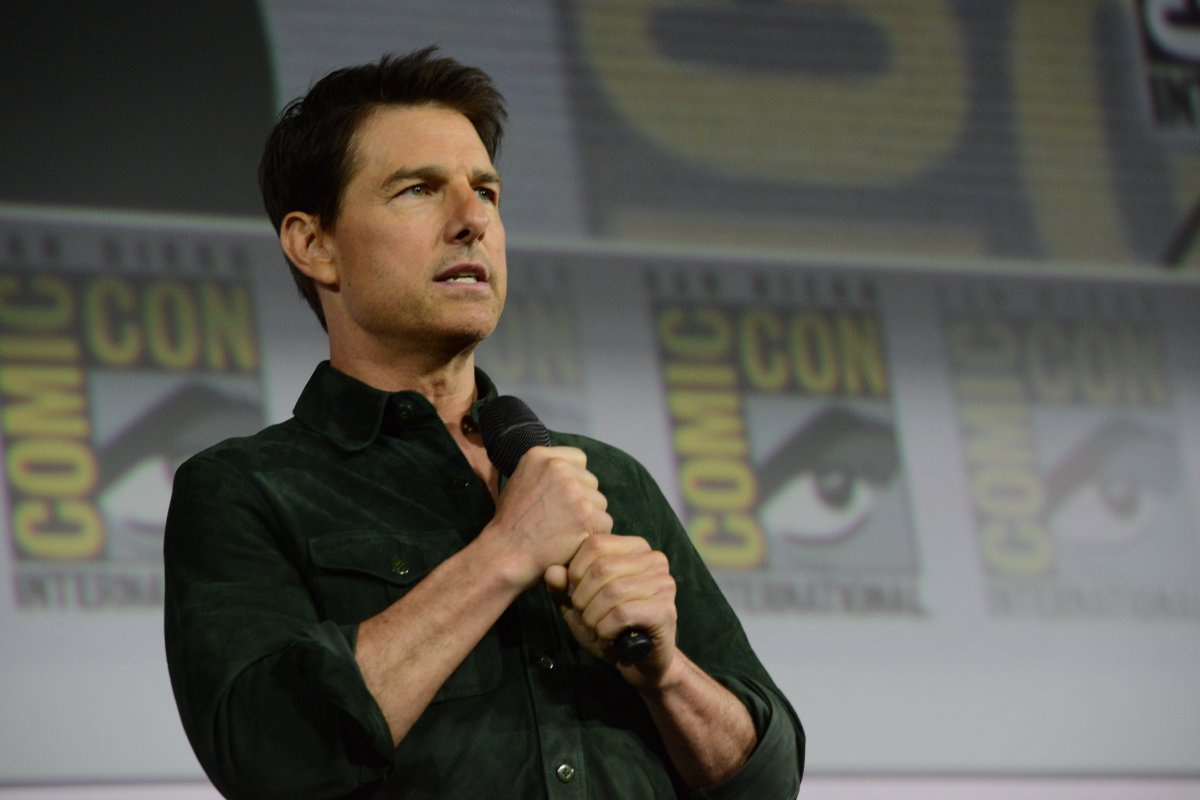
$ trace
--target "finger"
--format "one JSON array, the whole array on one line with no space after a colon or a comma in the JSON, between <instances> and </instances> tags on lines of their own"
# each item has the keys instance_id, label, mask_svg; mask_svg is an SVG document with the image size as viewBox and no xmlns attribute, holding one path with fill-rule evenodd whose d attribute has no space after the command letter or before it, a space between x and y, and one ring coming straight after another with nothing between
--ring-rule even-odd
<instances>
[{"instance_id":1,"label":"finger","mask_svg":"<svg viewBox=\"0 0 1200 800\"><path fill-rule=\"evenodd\" d=\"M552 565L545 570L544 577L544 582L553 594L560 595L566 595L568 588L568 573L566 567L561 565Z\"/></svg>"},{"instance_id":2,"label":"finger","mask_svg":"<svg viewBox=\"0 0 1200 800\"><path fill-rule=\"evenodd\" d=\"M610 534L614 522L606 510L608 502L606 497L597 490L590 490L575 486L564 486L556 493L552 502L558 504L566 513L565 519L569 519L573 530L578 530L584 536ZM577 548L566 561L573 559L578 553ZM582 544L585 539L576 544Z\"/></svg>"},{"instance_id":3,"label":"finger","mask_svg":"<svg viewBox=\"0 0 1200 800\"><path fill-rule=\"evenodd\" d=\"M585 468L586 456L573 448L561 448L562 453L556 453L560 448L534 448L523 457L507 486L505 491L536 491L538 487L549 490L563 497L571 496L578 490L586 491L596 497L602 498L597 477ZM536 450L540 450L533 458L528 457ZM607 506L607 500L603 500L603 506Z\"/></svg>"},{"instance_id":4,"label":"finger","mask_svg":"<svg viewBox=\"0 0 1200 800\"><path fill-rule=\"evenodd\" d=\"M641 599L627 601L612 607L608 612L593 622L585 615L581 615L584 624L593 631L598 638L610 642L614 641L629 628L638 628L657 640L674 629L677 619L677 614L674 602L675 594L673 586L664 586L661 590Z\"/></svg>"},{"instance_id":5,"label":"finger","mask_svg":"<svg viewBox=\"0 0 1200 800\"><path fill-rule=\"evenodd\" d=\"M546 448L553 457L560 458L580 467L586 468L587 462L587 456L585 452L579 448L562 445L557 445Z\"/></svg>"},{"instance_id":6,"label":"finger","mask_svg":"<svg viewBox=\"0 0 1200 800\"><path fill-rule=\"evenodd\" d=\"M651 551L645 553L611 556L596 560L580 581L571 580L572 590L571 603L591 625L597 622L613 607L634 600L646 598L673 584L665 555Z\"/></svg>"},{"instance_id":7,"label":"finger","mask_svg":"<svg viewBox=\"0 0 1200 800\"><path fill-rule=\"evenodd\" d=\"M583 583L589 572L599 559L628 555L647 554L652 551L648 542L640 537L611 534L611 517L609 517L609 528L604 535L593 535L583 543L568 565L571 583L577 587Z\"/></svg>"},{"instance_id":8,"label":"finger","mask_svg":"<svg viewBox=\"0 0 1200 800\"><path fill-rule=\"evenodd\" d=\"M577 447L561 446L535 446L526 451L518 463L518 468L528 460L531 464L553 461L560 461L582 470L586 470L587 458L586 453Z\"/></svg>"},{"instance_id":9,"label":"finger","mask_svg":"<svg viewBox=\"0 0 1200 800\"><path fill-rule=\"evenodd\" d=\"M599 508L592 521L592 525L589 529L590 533L596 536L607 536L612 535L613 519L605 510L608 501L604 497L603 503Z\"/></svg>"}]
</instances>

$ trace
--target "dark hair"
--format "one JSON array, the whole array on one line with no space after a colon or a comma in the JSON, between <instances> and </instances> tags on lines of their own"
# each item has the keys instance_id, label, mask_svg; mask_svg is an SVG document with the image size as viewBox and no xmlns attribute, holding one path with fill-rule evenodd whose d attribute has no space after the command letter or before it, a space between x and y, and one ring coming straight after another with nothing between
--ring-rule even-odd
<instances>
[{"instance_id":1,"label":"dark hair","mask_svg":"<svg viewBox=\"0 0 1200 800\"><path fill-rule=\"evenodd\" d=\"M380 62L336 70L313 85L307 94L286 105L267 140L258 171L263 203L277 233L286 214L296 210L314 215L324 228L334 227L340 212L343 193L353 165L352 141L360 124L372 111L383 106L437 105L460 112L472 123L491 159L497 158L505 115L504 99L484 71L436 54L437 48L432 46L401 56L387 55ZM314 281L288 261L294 281L324 328L326 324Z\"/></svg>"}]
</instances>

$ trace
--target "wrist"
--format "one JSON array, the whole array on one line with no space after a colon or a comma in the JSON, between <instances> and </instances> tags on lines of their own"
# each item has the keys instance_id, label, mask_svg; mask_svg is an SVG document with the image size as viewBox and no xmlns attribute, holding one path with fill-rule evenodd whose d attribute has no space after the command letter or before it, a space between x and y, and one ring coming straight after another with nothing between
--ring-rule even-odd
<instances>
[{"instance_id":1,"label":"wrist","mask_svg":"<svg viewBox=\"0 0 1200 800\"><path fill-rule=\"evenodd\" d=\"M623 667L637 672L637 679L634 683L635 689L645 700L660 702L665 698L682 690L687 684L690 677L691 663L678 649L673 649L670 655L666 657L666 667L658 668L648 673L637 666Z\"/></svg>"},{"instance_id":2,"label":"wrist","mask_svg":"<svg viewBox=\"0 0 1200 800\"><path fill-rule=\"evenodd\" d=\"M498 530L494 523L488 524L473 541L470 547L475 550L488 573L515 594L519 594L538 582L542 576L541 571L518 549L511 546L511 540Z\"/></svg>"}]
</instances>

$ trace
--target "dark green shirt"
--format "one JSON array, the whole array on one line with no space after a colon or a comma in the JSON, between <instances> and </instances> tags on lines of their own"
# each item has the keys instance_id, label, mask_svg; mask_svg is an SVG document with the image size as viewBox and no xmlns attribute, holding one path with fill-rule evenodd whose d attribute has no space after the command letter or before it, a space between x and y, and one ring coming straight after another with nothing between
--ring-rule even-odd
<instances>
[{"instance_id":1,"label":"dark green shirt","mask_svg":"<svg viewBox=\"0 0 1200 800\"><path fill-rule=\"evenodd\" d=\"M613 668L583 652L570 635L544 586L528 591L509 608L448 680L399 746L394 748L386 721L363 681L353 655L358 623L386 608L480 532L494 514L493 502L427 399L415 392L382 393L325 365L317 369L296 405L294 417L250 437L228 440L193 457L178 470L166 530L166 649L172 684L184 727L201 764L220 792L237 798L590 798L600 800L655 798L794 798L799 788L805 740L798 718L749 647L743 631L653 480L632 457L585 437L553 434L554 443L581 447L609 502L615 531L639 534L668 556L677 586L678 646L745 703L758 730L758 747L739 773L722 785L688 795L671 765L644 705ZM490 381L480 371L478 408L496 396Z\"/></svg>"}]
</instances>

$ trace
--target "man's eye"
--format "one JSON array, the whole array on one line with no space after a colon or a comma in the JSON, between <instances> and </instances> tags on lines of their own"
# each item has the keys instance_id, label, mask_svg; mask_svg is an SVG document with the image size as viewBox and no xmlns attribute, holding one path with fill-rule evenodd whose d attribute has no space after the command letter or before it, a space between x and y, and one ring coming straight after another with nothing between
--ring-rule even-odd
<instances>
[{"instance_id":1,"label":"man's eye","mask_svg":"<svg viewBox=\"0 0 1200 800\"><path fill-rule=\"evenodd\" d=\"M484 187L480 187L476 189L476 191L480 198L489 203L494 204L498 202L498 193L492 189Z\"/></svg>"},{"instance_id":2,"label":"man's eye","mask_svg":"<svg viewBox=\"0 0 1200 800\"><path fill-rule=\"evenodd\" d=\"M403 195L424 196L429 193L429 187L425 184L415 184L400 191L399 194Z\"/></svg>"}]
</instances>

